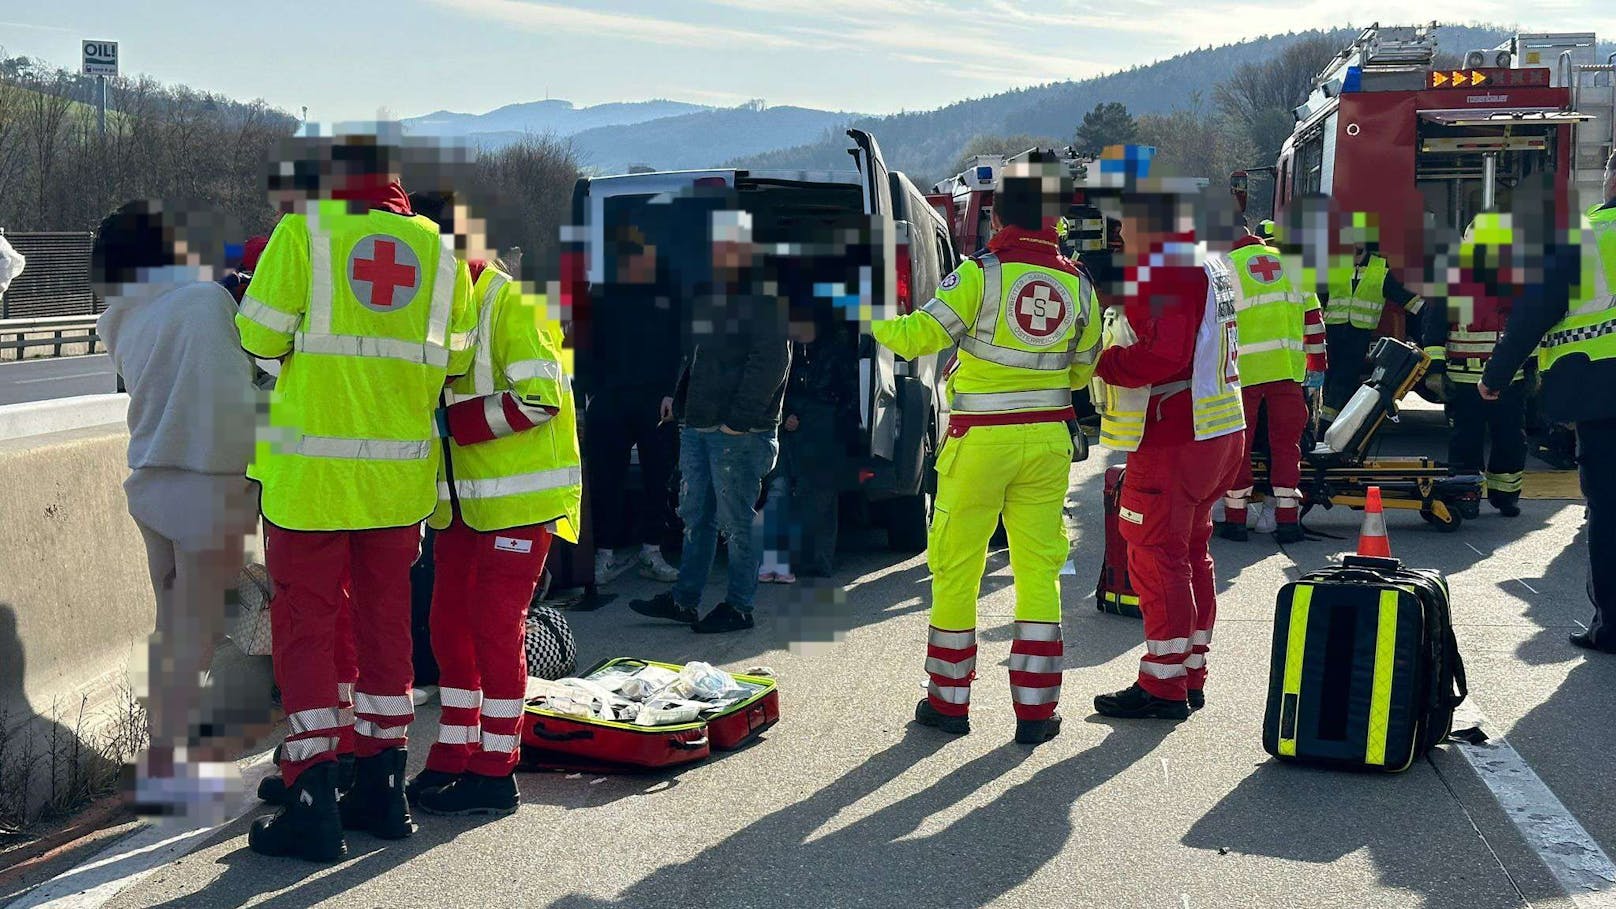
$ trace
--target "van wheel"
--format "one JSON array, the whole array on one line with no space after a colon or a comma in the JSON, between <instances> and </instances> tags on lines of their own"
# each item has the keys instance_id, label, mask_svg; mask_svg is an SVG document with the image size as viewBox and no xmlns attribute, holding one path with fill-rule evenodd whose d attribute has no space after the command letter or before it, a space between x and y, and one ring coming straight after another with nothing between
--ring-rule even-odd
<instances>
[{"instance_id":1,"label":"van wheel","mask_svg":"<svg viewBox=\"0 0 1616 909\"><path fill-rule=\"evenodd\" d=\"M1450 533L1458 531L1462 525L1463 519L1455 506L1439 503L1433 503L1433 507L1424 508L1420 512L1422 519L1442 533Z\"/></svg>"},{"instance_id":2,"label":"van wheel","mask_svg":"<svg viewBox=\"0 0 1616 909\"><path fill-rule=\"evenodd\" d=\"M892 499L885 504L883 517L887 532L889 548L894 551L906 554L914 554L924 551L927 547L931 497L929 493L923 492L916 495Z\"/></svg>"}]
</instances>

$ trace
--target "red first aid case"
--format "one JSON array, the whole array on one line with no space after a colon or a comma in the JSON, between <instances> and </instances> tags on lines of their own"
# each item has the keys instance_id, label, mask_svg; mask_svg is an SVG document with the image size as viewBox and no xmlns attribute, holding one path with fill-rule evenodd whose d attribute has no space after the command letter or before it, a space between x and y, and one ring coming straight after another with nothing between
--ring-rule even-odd
<instances>
[{"instance_id":1,"label":"red first aid case","mask_svg":"<svg viewBox=\"0 0 1616 909\"><path fill-rule=\"evenodd\" d=\"M1097 608L1103 612L1137 618L1141 617L1138 595L1132 586L1128 570L1128 544L1121 534L1119 524L1119 511L1125 468L1120 465L1107 468L1104 477L1104 557L1096 587Z\"/></svg>"},{"instance_id":2,"label":"red first aid case","mask_svg":"<svg viewBox=\"0 0 1616 909\"><path fill-rule=\"evenodd\" d=\"M773 678L731 673L732 678L749 692L746 696L692 722L665 726L646 726L561 713L546 709L539 698L526 706L522 731L524 768L590 770L600 772L650 770L674 767L706 759L713 749L734 750L751 741L779 720L778 692ZM655 666L678 673L683 665L628 658L612 658L599 663L579 678L598 680L647 666Z\"/></svg>"}]
</instances>

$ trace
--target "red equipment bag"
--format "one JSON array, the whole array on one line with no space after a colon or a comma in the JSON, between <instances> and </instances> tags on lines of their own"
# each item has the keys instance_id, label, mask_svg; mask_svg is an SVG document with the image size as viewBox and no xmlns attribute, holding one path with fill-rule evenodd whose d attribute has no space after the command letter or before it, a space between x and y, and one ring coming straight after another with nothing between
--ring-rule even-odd
<instances>
[{"instance_id":1,"label":"red equipment bag","mask_svg":"<svg viewBox=\"0 0 1616 909\"><path fill-rule=\"evenodd\" d=\"M1119 522L1120 501L1125 472L1122 466L1107 467L1104 477L1104 557L1096 587L1096 607L1103 612L1137 618L1141 617L1138 595L1132 586L1128 570L1128 546L1120 531Z\"/></svg>"},{"instance_id":2,"label":"red equipment bag","mask_svg":"<svg viewBox=\"0 0 1616 909\"><path fill-rule=\"evenodd\" d=\"M690 723L651 727L554 712L543 707L541 698L527 704L522 730L523 769L561 769L603 772L630 772L674 767L706 759L713 749L735 750L752 740L779 720L778 692L773 678L731 673L732 678L750 694ZM651 665L679 673L683 665L616 657L601 662L579 678L597 680Z\"/></svg>"}]
</instances>

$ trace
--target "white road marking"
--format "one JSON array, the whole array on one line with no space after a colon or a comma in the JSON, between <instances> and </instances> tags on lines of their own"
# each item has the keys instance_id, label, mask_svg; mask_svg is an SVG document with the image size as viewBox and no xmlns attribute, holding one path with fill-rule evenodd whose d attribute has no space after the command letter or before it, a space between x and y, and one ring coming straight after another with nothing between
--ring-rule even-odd
<instances>
[{"instance_id":1,"label":"white road marking","mask_svg":"<svg viewBox=\"0 0 1616 909\"><path fill-rule=\"evenodd\" d=\"M1480 745L1457 742L1457 749L1485 785L1516 828L1579 909L1616 909L1616 867L1596 842L1508 741L1501 734ZM1490 726L1484 715L1468 703L1455 712L1455 726Z\"/></svg>"},{"instance_id":2,"label":"white road marking","mask_svg":"<svg viewBox=\"0 0 1616 909\"><path fill-rule=\"evenodd\" d=\"M1523 580L1518 578L1514 578L1515 581L1534 594L1540 593L1534 588Z\"/></svg>"},{"instance_id":3,"label":"white road marking","mask_svg":"<svg viewBox=\"0 0 1616 909\"><path fill-rule=\"evenodd\" d=\"M16 909L99 909L123 891L163 867L196 849L214 832L262 805L255 795L259 781L275 771L272 752L264 752L242 767L245 787L241 800L223 823L208 825L176 817L158 819L115 843L85 862L54 877L8 907Z\"/></svg>"},{"instance_id":4,"label":"white road marking","mask_svg":"<svg viewBox=\"0 0 1616 909\"><path fill-rule=\"evenodd\" d=\"M1478 555L1481 556L1486 557L1486 553L1482 552L1481 550L1467 542L1466 541L1465 545Z\"/></svg>"},{"instance_id":5,"label":"white road marking","mask_svg":"<svg viewBox=\"0 0 1616 909\"><path fill-rule=\"evenodd\" d=\"M88 372L24 379L11 380L13 385L30 384L44 382L58 381L101 376L110 376L116 374L110 370L102 370L104 371Z\"/></svg>"}]
</instances>

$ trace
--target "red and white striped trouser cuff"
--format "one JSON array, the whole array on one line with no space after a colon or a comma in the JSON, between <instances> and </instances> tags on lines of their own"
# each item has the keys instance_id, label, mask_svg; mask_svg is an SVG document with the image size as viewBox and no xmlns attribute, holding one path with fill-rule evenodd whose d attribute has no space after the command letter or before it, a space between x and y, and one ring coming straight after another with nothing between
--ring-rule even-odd
<instances>
[{"instance_id":1,"label":"red and white striped trouser cuff","mask_svg":"<svg viewBox=\"0 0 1616 909\"><path fill-rule=\"evenodd\" d=\"M952 631L930 627L925 667L929 677L928 698L933 708L945 715L963 716L969 712L970 686L975 674L977 649L974 629Z\"/></svg>"},{"instance_id":2,"label":"red and white striped trouser cuff","mask_svg":"<svg viewBox=\"0 0 1616 909\"><path fill-rule=\"evenodd\" d=\"M1166 687L1176 691L1179 684L1186 684L1189 678L1204 678L1206 663L1212 632L1205 630L1197 630L1187 637L1160 640L1146 639L1145 644L1146 652L1140 663L1140 680L1149 691Z\"/></svg>"},{"instance_id":3,"label":"red and white striped trouser cuff","mask_svg":"<svg viewBox=\"0 0 1616 909\"><path fill-rule=\"evenodd\" d=\"M1061 690L1063 651L1060 622L1016 621L1009 665L1009 673L1014 711L1018 720L1039 720L1051 717L1058 706Z\"/></svg>"},{"instance_id":4,"label":"red and white striped trouser cuff","mask_svg":"<svg viewBox=\"0 0 1616 909\"><path fill-rule=\"evenodd\" d=\"M440 699L443 709L438 738L440 744L458 746L472 746L483 751L509 754L518 751L520 744L519 730L525 702L521 697L504 699L488 698L479 690L440 688Z\"/></svg>"},{"instance_id":5,"label":"red and white striped trouser cuff","mask_svg":"<svg viewBox=\"0 0 1616 909\"><path fill-rule=\"evenodd\" d=\"M406 744L408 728L414 716L414 706L409 693L399 694L375 694L359 691L355 695L356 720L354 725L357 736L370 739L382 747L402 747Z\"/></svg>"}]
</instances>

